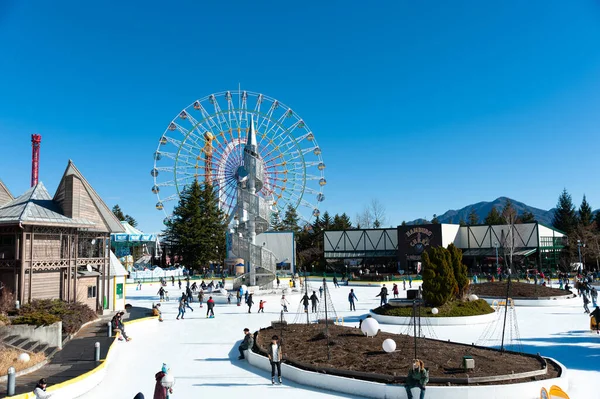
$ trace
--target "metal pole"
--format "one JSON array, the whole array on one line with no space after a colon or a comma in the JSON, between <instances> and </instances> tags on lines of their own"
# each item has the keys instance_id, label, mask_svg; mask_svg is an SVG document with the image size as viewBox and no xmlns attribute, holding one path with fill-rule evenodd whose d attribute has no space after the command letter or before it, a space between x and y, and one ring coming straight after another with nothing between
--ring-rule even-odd
<instances>
[{"instance_id":1,"label":"metal pole","mask_svg":"<svg viewBox=\"0 0 600 399\"><path fill-rule=\"evenodd\" d=\"M413 314L414 334L414 354L415 354L414 358L417 359L417 331L416 312L416 301L413 301Z\"/></svg>"},{"instance_id":2,"label":"metal pole","mask_svg":"<svg viewBox=\"0 0 600 399\"><path fill-rule=\"evenodd\" d=\"M95 353L94 360L97 362L101 361L100 360L100 344L101 343L97 342L94 344L95 348Z\"/></svg>"},{"instance_id":3,"label":"metal pole","mask_svg":"<svg viewBox=\"0 0 600 399\"><path fill-rule=\"evenodd\" d=\"M112 326L111 322L108 322L107 325L107 335L108 337L112 337Z\"/></svg>"},{"instance_id":4,"label":"metal pole","mask_svg":"<svg viewBox=\"0 0 600 399\"><path fill-rule=\"evenodd\" d=\"M505 332L507 315L510 286L511 278L510 274L509 273L507 285L507 290L505 300L505 311L502 333L501 348L502 353L504 350L504 344Z\"/></svg>"},{"instance_id":5,"label":"metal pole","mask_svg":"<svg viewBox=\"0 0 600 399\"><path fill-rule=\"evenodd\" d=\"M11 366L11 367L8 368L7 377L7 396L14 396L15 394L16 382L16 372L15 368Z\"/></svg>"},{"instance_id":6,"label":"metal pole","mask_svg":"<svg viewBox=\"0 0 600 399\"><path fill-rule=\"evenodd\" d=\"M329 361L330 359L330 346L328 330L328 322L327 301L327 293L326 278L323 278L323 287L325 295L324 303L325 309L325 331L327 343L327 357Z\"/></svg>"}]
</instances>

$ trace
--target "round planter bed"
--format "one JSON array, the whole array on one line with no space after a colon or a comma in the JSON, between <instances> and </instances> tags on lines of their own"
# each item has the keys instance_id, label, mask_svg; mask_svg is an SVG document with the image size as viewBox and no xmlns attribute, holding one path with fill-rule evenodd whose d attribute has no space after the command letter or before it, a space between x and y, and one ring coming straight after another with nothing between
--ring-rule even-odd
<instances>
[{"instance_id":1,"label":"round planter bed","mask_svg":"<svg viewBox=\"0 0 600 399\"><path fill-rule=\"evenodd\" d=\"M487 314L474 316L456 317L427 317L427 324L434 326L456 326L476 324L485 324L494 321L497 316L495 312ZM389 316L377 314L370 310L369 314L380 323L384 324L401 325L410 325L413 319L412 317Z\"/></svg>"},{"instance_id":2,"label":"round planter bed","mask_svg":"<svg viewBox=\"0 0 600 399\"><path fill-rule=\"evenodd\" d=\"M528 306L535 307L558 306L567 306L575 303L572 299L576 298L576 295L560 289L531 284L532 283L511 282L511 286L509 296L512 299L514 306ZM476 295L481 299L485 299L491 306L497 302L503 302L506 297L506 282L492 282L472 285L469 292Z\"/></svg>"},{"instance_id":3,"label":"round planter bed","mask_svg":"<svg viewBox=\"0 0 600 399\"><path fill-rule=\"evenodd\" d=\"M269 328L260 331L256 335L254 352L247 352L249 364L270 372L270 366L265 350L272 334L283 336L284 362L282 366L283 379L322 389L374 398L405 397L404 382L413 354L412 349L406 349L413 337L381 332L375 337L365 337L355 328L336 326L330 326L329 333L331 359L327 359L327 342L323 332L323 325L286 325L284 330ZM537 398L542 387L548 389L554 384L567 389L568 383L565 367L555 360L534 355L506 352L502 355L495 349L435 340L423 340L419 355L430 371L430 382L427 388L427 397L453 399L488 397L501 398ZM381 350L383 339L393 338L400 348L392 353L386 353ZM474 359L476 368L467 372L459 368L462 357L467 355Z\"/></svg>"}]
</instances>

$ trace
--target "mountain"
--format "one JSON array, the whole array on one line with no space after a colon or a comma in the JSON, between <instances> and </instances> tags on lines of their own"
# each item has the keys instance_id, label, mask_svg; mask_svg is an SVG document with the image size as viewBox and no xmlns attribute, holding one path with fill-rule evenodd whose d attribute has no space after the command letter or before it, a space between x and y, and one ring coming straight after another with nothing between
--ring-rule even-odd
<instances>
[{"instance_id":1,"label":"mountain","mask_svg":"<svg viewBox=\"0 0 600 399\"><path fill-rule=\"evenodd\" d=\"M506 197L500 197L493 201L489 202L481 202L466 206L458 210L450 210L442 214L437 216L440 223L449 223L458 224L461 219L468 222L470 212L473 208L478 216L480 225L484 220L494 206L501 212L508 198ZM518 201L510 199L519 216L525 212L530 212L535 216L535 220L544 225L551 226L554 213L554 208L550 210L545 210L533 207ZM407 222L407 224L418 224L426 222L422 219L418 219L411 222Z\"/></svg>"}]
</instances>

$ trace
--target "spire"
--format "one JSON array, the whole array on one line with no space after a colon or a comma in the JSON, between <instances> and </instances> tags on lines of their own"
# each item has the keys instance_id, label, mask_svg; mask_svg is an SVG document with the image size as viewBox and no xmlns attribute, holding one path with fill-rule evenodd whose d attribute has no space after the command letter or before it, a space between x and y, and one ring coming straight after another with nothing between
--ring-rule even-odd
<instances>
[{"instance_id":1,"label":"spire","mask_svg":"<svg viewBox=\"0 0 600 399\"><path fill-rule=\"evenodd\" d=\"M251 118L249 130L247 141L247 146L248 148L256 150L257 144L255 128L254 123L253 115L251 115Z\"/></svg>"}]
</instances>

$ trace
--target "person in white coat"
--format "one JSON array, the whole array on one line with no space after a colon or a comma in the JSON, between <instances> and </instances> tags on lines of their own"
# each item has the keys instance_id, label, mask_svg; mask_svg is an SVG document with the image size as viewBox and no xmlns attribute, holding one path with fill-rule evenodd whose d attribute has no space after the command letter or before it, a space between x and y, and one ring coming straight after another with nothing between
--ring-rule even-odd
<instances>
[{"instance_id":1,"label":"person in white coat","mask_svg":"<svg viewBox=\"0 0 600 399\"><path fill-rule=\"evenodd\" d=\"M36 398L39 399L47 399L52 397L52 394L46 392L47 382L46 378L41 378L38 382L33 392Z\"/></svg>"},{"instance_id":2,"label":"person in white coat","mask_svg":"<svg viewBox=\"0 0 600 399\"><path fill-rule=\"evenodd\" d=\"M289 303L285 297L285 295L282 295L281 301L281 305L284 312L288 312L287 305L289 305Z\"/></svg>"}]
</instances>

